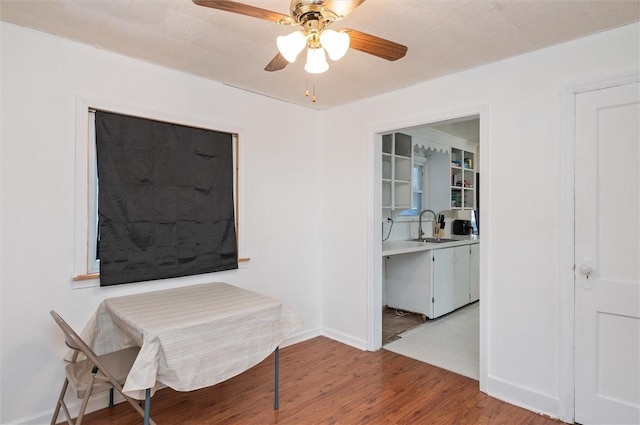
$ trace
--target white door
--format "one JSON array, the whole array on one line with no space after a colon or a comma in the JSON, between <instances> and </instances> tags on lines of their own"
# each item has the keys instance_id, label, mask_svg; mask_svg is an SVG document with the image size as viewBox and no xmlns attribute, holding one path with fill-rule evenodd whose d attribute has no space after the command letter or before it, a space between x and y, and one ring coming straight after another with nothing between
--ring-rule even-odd
<instances>
[{"instance_id":1,"label":"white door","mask_svg":"<svg viewBox=\"0 0 640 425\"><path fill-rule=\"evenodd\" d=\"M640 424L640 211L639 205L640 179L639 85L635 83L576 95L575 205L575 421L582 424Z\"/></svg>"}]
</instances>

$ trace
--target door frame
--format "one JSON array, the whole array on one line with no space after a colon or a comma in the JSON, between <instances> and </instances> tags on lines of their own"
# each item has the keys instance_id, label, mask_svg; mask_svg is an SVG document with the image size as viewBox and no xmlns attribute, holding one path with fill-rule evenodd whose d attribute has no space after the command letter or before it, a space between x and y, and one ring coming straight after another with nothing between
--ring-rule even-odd
<instances>
[{"instance_id":1,"label":"door frame","mask_svg":"<svg viewBox=\"0 0 640 425\"><path fill-rule=\"evenodd\" d=\"M489 162L490 156L488 139L489 129L488 114L489 108L488 104L477 104L469 107L429 114L424 114L398 122L385 123L369 130L369 141L367 145L368 181L367 249L368 258L367 275L367 331L366 350L375 351L382 347L382 316L380 308L382 304L382 244L380 234L380 224L382 220L381 202L382 194L380 182L382 177L381 160L382 134L405 128L431 124L438 122L472 116L479 116L479 168L482 175L480 190L480 203L482 210L482 242L480 252L480 297L483 301L480 305L480 340L479 345L480 391L487 393L488 359L488 343L490 331L488 314L491 300L488 296L489 267L491 227L491 212L490 195L491 170Z\"/></svg>"},{"instance_id":2,"label":"door frame","mask_svg":"<svg viewBox=\"0 0 640 425\"><path fill-rule=\"evenodd\" d=\"M575 361L574 357L575 337L575 278L574 274L575 236L575 205L574 201L575 193L574 181L575 175L575 152L576 98L578 94L639 82L640 78L638 71L630 72L593 80L573 83L561 92L560 143L560 215L560 303L559 404L558 409L559 419L568 423L573 423L575 418Z\"/></svg>"}]
</instances>

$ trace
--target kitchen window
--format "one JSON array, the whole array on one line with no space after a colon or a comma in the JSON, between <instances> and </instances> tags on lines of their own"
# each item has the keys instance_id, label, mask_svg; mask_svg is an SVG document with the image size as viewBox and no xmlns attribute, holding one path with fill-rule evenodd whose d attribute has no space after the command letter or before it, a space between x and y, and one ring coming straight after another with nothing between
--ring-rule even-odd
<instances>
[{"instance_id":1,"label":"kitchen window","mask_svg":"<svg viewBox=\"0 0 640 425\"><path fill-rule=\"evenodd\" d=\"M412 202L413 208L402 211L398 216L418 216L423 209L424 199L424 188L426 184L425 179L425 169L426 163L418 162L416 161L413 166L412 175Z\"/></svg>"}]
</instances>

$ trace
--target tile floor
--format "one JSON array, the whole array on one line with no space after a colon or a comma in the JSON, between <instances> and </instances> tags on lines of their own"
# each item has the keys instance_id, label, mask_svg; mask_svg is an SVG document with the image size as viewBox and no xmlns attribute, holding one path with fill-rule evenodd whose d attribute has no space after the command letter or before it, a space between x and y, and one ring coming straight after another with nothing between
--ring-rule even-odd
<instances>
[{"instance_id":1,"label":"tile floor","mask_svg":"<svg viewBox=\"0 0 640 425\"><path fill-rule=\"evenodd\" d=\"M401 334L401 338L386 345L382 348L461 374L479 381L479 301L440 318L428 321Z\"/></svg>"}]
</instances>

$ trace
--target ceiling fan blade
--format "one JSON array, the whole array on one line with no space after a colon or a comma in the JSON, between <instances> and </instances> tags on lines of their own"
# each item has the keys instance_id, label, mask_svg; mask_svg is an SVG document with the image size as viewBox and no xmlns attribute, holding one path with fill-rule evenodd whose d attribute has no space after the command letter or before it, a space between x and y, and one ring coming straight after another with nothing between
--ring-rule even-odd
<instances>
[{"instance_id":1,"label":"ceiling fan blade","mask_svg":"<svg viewBox=\"0 0 640 425\"><path fill-rule=\"evenodd\" d=\"M365 1L366 0L325 0L322 5L334 12L341 17L345 17Z\"/></svg>"},{"instance_id":2,"label":"ceiling fan blade","mask_svg":"<svg viewBox=\"0 0 640 425\"><path fill-rule=\"evenodd\" d=\"M284 68L288 65L289 62L279 53L277 53L275 57L270 61L264 69L267 71L271 72L280 70Z\"/></svg>"},{"instance_id":3,"label":"ceiling fan blade","mask_svg":"<svg viewBox=\"0 0 640 425\"><path fill-rule=\"evenodd\" d=\"M352 29L347 29L339 30L348 33L350 40L350 48L374 55L390 61L394 61L403 57L404 57L408 49L406 46L378 37Z\"/></svg>"},{"instance_id":4,"label":"ceiling fan blade","mask_svg":"<svg viewBox=\"0 0 640 425\"><path fill-rule=\"evenodd\" d=\"M272 11L248 5L234 1L224 0L191 0L196 4L202 6L239 14L283 24L291 24L291 17L287 15Z\"/></svg>"}]
</instances>

